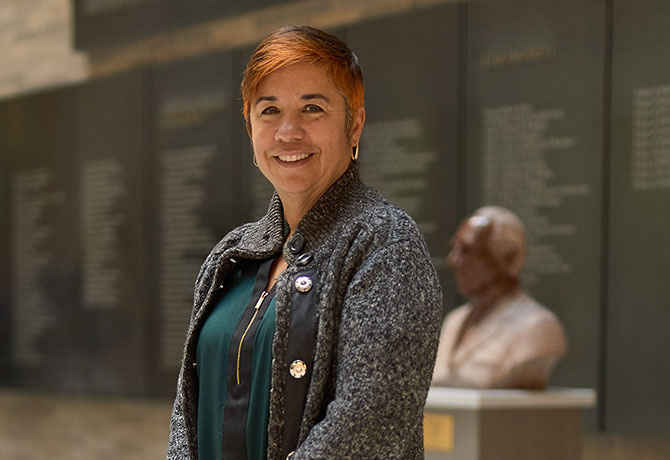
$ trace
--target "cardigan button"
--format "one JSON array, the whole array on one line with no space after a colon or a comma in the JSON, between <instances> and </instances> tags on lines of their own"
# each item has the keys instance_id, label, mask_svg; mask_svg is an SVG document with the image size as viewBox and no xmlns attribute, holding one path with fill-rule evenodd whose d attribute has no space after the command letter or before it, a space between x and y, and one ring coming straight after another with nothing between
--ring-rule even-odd
<instances>
[{"instance_id":1,"label":"cardigan button","mask_svg":"<svg viewBox=\"0 0 670 460\"><path fill-rule=\"evenodd\" d=\"M313 284L311 278L308 276L299 276L295 281L295 286L298 291L302 293L305 293L311 290Z\"/></svg>"},{"instance_id":2,"label":"cardigan button","mask_svg":"<svg viewBox=\"0 0 670 460\"><path fill-rule=\"evenodd\" d=\"M295 255L297 255L303 248L305 243L305 239L304 238L301 234L297 233L292 237L292 238L289 244L289 248L291 253Z\"/></svg>"},{"instance_id":3,"label":"cardigan button","mask_svg":"<svg viewBox=\"0 0 670 460\"><path fill-rule=\"evenodd\" d=\"M291 363L289 371L292 377L296 379L302 378L306 375L307 369L307 365L304 361L300 360L296 360Z\"/></svg>"},{"instance_id":4,"label":"cardigan button","mask_svg":"<svg viewBox=\"0 0 670 460\"><path fill-rule=\"evenodd\" d=\"M310 252L306 252L302 254L296 259L296 265L301 266L305 266L310 263L313 259L313 254Z\"/></svg>"}]
</instances>

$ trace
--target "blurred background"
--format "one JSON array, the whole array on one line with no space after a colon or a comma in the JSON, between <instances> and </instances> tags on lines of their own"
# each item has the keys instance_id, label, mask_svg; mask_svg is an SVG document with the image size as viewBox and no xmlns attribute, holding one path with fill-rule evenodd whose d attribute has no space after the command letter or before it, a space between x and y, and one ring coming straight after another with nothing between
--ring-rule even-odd
<instances>
[{"instance_id":1,"label":"blurred background","mask_svg":"<svg viewBox=\"0 0 670 460\"><path fill-rule=\"evenodd\" d=\"M500 204L517 212L529 229L529 255L523 278L528 290L561 318L568 336L570 352L554 373L551 385L597 389L598 406L585 414L584 459L670 459L670 333L670 72L670 3L662 0L190 0L0 0L0 459L147 459L164 457L170 412L196 273L208 250L232 227L263 215L272 189L255 170L241 112L239 85L246 60L260 39L283 24L308 24L334 32L356 52L364 69L367 115L360 156L363 178L412 215L425 234L443 284L445 313L461 302L445 262L448 242L460 220L480 205Z\"/></svg>"}]
</instances>

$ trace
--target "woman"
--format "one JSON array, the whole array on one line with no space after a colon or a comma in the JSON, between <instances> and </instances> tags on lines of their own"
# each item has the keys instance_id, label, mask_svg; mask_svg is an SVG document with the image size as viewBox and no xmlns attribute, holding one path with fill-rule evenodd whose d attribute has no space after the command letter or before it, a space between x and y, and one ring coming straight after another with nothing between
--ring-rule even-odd
<instances>
[{"instance_id":1,"label":"woman","mask_svg":"<svg viewBox=\"0 0 670 460\"><path fill-rule=\"evenodd\" d=\"M168 459L366 459L423 459L422 415L438 342L441 296L438 281L422 236L411 218L360 182L357 163L358 145L365 119L362 73L356 57L338 38L311 27L285 27L261 41L248 64L241 87L247 128L254 148L253 162L276 189L267 213L261 220L234 229L220 241L205 261L196 282L194 302L172 418Z\"/></svg>"}]
</instances>

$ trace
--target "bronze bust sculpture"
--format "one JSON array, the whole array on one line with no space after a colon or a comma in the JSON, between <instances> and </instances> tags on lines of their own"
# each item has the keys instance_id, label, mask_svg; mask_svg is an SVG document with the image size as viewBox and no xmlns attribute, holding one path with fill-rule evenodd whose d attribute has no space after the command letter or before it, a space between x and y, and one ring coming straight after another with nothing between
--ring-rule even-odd
<instances>
[{"instance_id":1,"label":"bronze bust sculpture","mask_svg":"<svg viewBox=\"0 0 670 460\"><path fill-rule=\"evenodd\" d=\"M523 224L514 213L502 207L485 207L478 210L461 224L451 242L451 249L447 257L448 265L454 270L459 291L469 299L468 303L450 312L444 320L433 378L433 384L454 387L540 389L544 387L555 365L566 352L566 342L563 329L556 316L528 295L521 286L519 278L525 255L525 232Z\"/></svg>"}]
</instances>

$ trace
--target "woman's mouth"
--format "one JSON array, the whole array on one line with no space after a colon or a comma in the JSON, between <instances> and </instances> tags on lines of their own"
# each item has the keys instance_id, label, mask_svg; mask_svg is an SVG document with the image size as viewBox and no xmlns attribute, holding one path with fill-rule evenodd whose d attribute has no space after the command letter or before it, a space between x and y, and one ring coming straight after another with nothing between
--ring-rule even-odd
<instances>
[{"instance_id":1,"label":"woman's mouth","mask_svg":"<svg viewBox=\"0 0 670 460\"><path fill-rule=\"evenodd\" d=\"M282 154L277 156L276 159L277 157L280 161L287 162L294 162L302 160L308 158L313 155L311 154L313 153L299 153L295 154Z\"/></svg>"}]
</instances>

